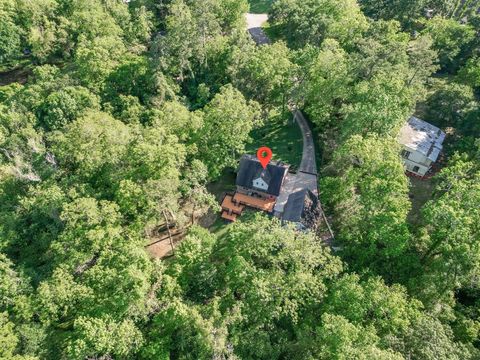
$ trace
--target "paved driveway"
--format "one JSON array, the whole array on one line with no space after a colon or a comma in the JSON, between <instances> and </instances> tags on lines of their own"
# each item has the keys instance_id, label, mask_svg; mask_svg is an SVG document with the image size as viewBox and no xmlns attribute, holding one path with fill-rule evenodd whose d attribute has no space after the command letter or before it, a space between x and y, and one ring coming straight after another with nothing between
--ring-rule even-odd
<instances>
[{"instance_id":1,"label":"paved driveway","mask_svg":"<svg viewBox=\"0 0 480 360\"><path fill-rule=\"evenodd\" d=\"M270 42L269 38L267 37L262 28L262 26L268 19L268 14L256 14L246 13L247 28L248 30L254 40L258 45L269 44Z\"/></svg>"},{"instance_id":2,"label":"paved driveway","mask_svg":"<svg viewBox=\"0 0 480 360\"><path fill-rule=\"evenodd\" d=\"M318 196L318 183L316 161L315 150L312 132L308 123L302 113L298 110L293 110L292 113L301 130L303 138L303 151L301 163L296 174L288 173L285 180L280 194L276 202L274 212L278 217L283 212L289 196L291 194L304 189L308 189ZM258 45L268 44L271 42L262 29L262 24L268 20L268 14L246 14L247 27L253 39ZM322 214L329 230L328 237L329 241L335 237L332 232L322 209Z\"/></svg>"},{"instance_id":3,"label":"paved driveway","mask_svg":"<svg viewBox=\"0 0 480 360\"><path fill-rule=\"evenodd\" d=\"M294 117L302 132L303 138L303 151L301 163L299 167L299 171L317 175L316 159L315 156L315 148L312 133L308 123L301 112L298 110L294 110L293 113Z\"/></svg>"}]
</instances>

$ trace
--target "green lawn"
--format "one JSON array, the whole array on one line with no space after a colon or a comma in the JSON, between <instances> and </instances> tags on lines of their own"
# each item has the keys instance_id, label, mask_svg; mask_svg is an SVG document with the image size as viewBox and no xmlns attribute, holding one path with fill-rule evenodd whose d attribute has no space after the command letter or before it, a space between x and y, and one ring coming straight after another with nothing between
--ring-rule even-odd
<instances>
[{"instance_id":1,"label":"green lawn","mask_svg":"<svg viewBox=\"0 0 480 360\"><path fill-rule=\"evenodd\" d=\"M260 14L261 13L267 13L270 9L273 0L249 0L250 9L250 13Z\"/></svg>"},{"instance_id":2,"label":"green lawn","mask_svg":"<svg viewBox=\"0 0 480 360\"><path fill-rule=\"evenodd\" d=\"M292 121L292 117L288 113L288 120L280 116L275 116L268 119L263 126L253 131L251 135L253 139L253 142L247 146L247 153L256 154L257 149L262 146L267 146L271 148L273 153L273 159L283 161L295 167L299 167L302 158L303 140L300 129L296 123Z\"/></svg>"}]
</instances>

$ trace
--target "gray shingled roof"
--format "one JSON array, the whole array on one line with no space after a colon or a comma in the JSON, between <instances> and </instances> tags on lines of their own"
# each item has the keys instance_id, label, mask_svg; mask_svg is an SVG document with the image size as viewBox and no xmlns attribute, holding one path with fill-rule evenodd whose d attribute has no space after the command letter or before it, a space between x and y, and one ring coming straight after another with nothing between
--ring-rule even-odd
<instances>
[{"instance_id":1,"label":"gray shingled roof","mask_svg":"<svg viewBox=\"0 0 480 360\"><path fill-rule=\"evenodd\" d=\"M419 152L428 158L432 161L436 161L442 149L442 144L445 138L445 133L435 126L416 117L412 116L402 128L399 135L399 141L402 145Z\"/></svg>"},{"instance_id":2,"label":"gray shingled roof","mask_svg":"<svg viewBox=\"0 0 480 360\"><path fill-rule=\"evenodd\" d=\"M308 189L304 189L291 194L288 198L288 200L285 206L283 215L281 220L292 222L299 222L306 223L303 225L311 226L314 224L310 224L316 222L321 214L319 204L318 198L310 191Z\"/></svg>"},{"instance_id":3,"label":"gray shingled roof","mask_svg":"<svg viewBox=\"0 0 480 360\"><path fill-rule=\"evenodd\" d=\"M253 188L253 180L254 180L260 177L269 185L266 193L276 196L279 195L283 180L288 170L288 166L274 162L270 162L265 170L264 169L256 157L249 155L245 155L241 158L236 180L236 185L248 188Z\"/></svg>"}]
</instances>

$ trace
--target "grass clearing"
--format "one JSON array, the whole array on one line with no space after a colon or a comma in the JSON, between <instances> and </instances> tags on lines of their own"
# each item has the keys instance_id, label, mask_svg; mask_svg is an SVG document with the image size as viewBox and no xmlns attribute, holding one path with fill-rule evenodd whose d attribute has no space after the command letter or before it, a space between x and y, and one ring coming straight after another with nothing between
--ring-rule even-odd
<instances>
[{"instance_id":1,"label":"grass clearing","mask_svg":"<svg viewBox=\"0 0 480 360\"><path fill-rule=\"evenodd\" d=\"M286 40L283 36L282 33L282 29L281 25L273 25L268 21L262 25L262 28L264 32L271 41L272 42L281 41L281 40L285 41Z\"/></svg>"},{"instance_id":2,"label":"grass clearing","mask_svg":"<svg viewBox=\"0 0 480 360\"><path fill-rule=\"evenodd\" d=\"M267 13L270 9L273 2L273 0L249 0L250 9L250 13L259 14L263 13Z\"/></svg>"},{"instance_id":3,"label":"grass clearing","mask_svg":"<svg viewBox=\"0 0 480 360\"><path fill-rule=\"evenodd\" d=\"M253 131L251 135L253 139L252 143L247 146L247 153L256 154L257 149L262 146L269 146L272 150L274 160L280 160L289 164L295 167L299 166L301 161L303 148L303 141L302 134L298 125L292 119L291 113L287 118L280 115L276 115L268 119L263 126Z\"/></svg>"},{"instance_id":4,"label":"grass clearing","mask_svg":"<svg viewBox=\"0 0 480 360\"><path fill-rule=\"evenodd\" d=\"M418 225L421 220L421 210L423 206L428 201L432 198L434 187L432 179L423 179L423 180L412 177L410 177L411 186L409 194L412 205L412 207L408 217L409 222L413 225Z\"/></svg>"}]
</instances>

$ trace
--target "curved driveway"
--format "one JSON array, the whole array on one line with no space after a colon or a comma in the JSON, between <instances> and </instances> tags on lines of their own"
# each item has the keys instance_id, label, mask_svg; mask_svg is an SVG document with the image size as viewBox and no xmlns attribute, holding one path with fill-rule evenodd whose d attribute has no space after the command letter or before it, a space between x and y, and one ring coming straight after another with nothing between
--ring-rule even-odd
<instances>
[{"instance_id":1,"label":"curved driveway","mask_svg":"<svg viewBox=\"0 0 480 360\"><path fill-rule=\"evenodd\" d=\"M303 138L303 151L301 163L299 167L299 171L317 175L316 159L315 154L315 148L312 133L308 123L302 113L298 110L293 111L294 118L299 126L302 132Z\"/></svg>"},{"instance_id":2,"label":"curved driveway","mask_svg":"<svg viewBox=\"0 0 480 360\"><path fill-rule=\"evenodd\" d=\"M297 175L290 174L290 184L286 188L292 187L292 189L287 191L289 193L295 189L304 189L306 188L318 195L317 172L314 141L312 133L308 123L303 115L300 111L296 109L292 111L294 118L301 130L303 138L303 150L301 163ZM268 19L268 14L246 14L247 28L255 42L259 45L269 44L270 41L263 31L262 26Z\"/></svg>"}]
</instances>

